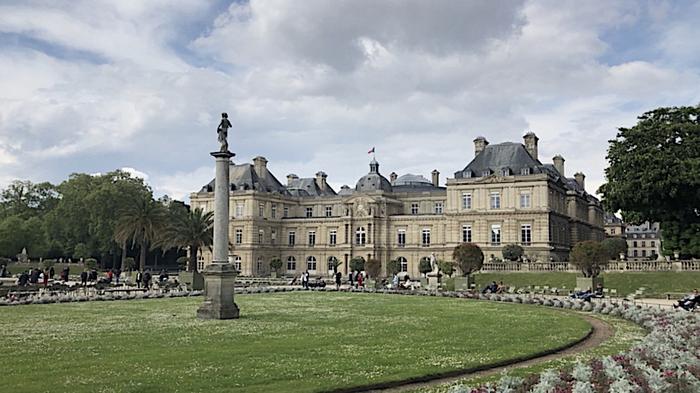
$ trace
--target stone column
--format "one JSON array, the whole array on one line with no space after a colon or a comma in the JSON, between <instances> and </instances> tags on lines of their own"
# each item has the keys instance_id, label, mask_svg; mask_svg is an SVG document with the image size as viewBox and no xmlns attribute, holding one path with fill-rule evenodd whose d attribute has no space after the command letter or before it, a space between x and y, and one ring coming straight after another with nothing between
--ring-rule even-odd
<instances>
[{"instance_id":1,"label":"stone column","mask_svg":"<svg viewBox=\"0 0 700 393\"><path fill-rule=\"evenodd\" d=\"M197 317L201 319L235 319L239 317L239 310L234 301L234 285L236 274L234 267L228 262L229 238L228 232L229 224L229 174L230 158L235 155L228 151L210 153L216 158L215 201L213 238L213 263L207 266L203 273L205 282L204 291L205 301L197 311Z\"/></svg>"}]
</instances>

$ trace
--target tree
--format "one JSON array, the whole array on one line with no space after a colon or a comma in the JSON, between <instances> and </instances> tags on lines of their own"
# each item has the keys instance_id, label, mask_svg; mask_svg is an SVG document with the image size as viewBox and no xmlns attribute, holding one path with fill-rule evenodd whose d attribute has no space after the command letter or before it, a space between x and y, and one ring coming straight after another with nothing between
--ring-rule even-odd
<instances>
[{"instance_id":1,"label":"tree","mask_svg":"<svg viewBox=\"0 0 700 393\"><path fill-rule=\"evenodd\" d=\"M570 252L569 258L571 263L580 269L584 277L597 277L608 262L608 254L600 242L590 240L577 243Z\"/></svg>"},{"instance_id":2,"label":"tree","mask_svg":"<svg viewBox=\"0 0 700 393\"><path fill-rule=\"evenodd\" d=\"M401 267L400 263L397 259L393 259L388 262L386 267L387 273L388 275L392 277L397 274L401 271Z\"/></svg>"},{"instance_id":3,"label":"tree","mask_svg":"<svg viewBox=\"0 0 700 393\"><path fill-rule=\"evenodd\" d=\"M353 271L361 271L365 270L365 259L362 257L355 257L350 260L350 269Z\"/></svg>"},{"instance_id":4,"label":"tree","mask_svg":"<svg viewBox=\"0 0 700 393\"><path fill-rule=\"evenodd\" d=\"M628 248L626 240L621 238L608 238L600 242L603 248L607 255L608 259L613 260L619 260L620 254L626 255Z\"/></svg>"},{"instance_id":5,"label":"tree","mask_svg":"<svg viewBox=\"0 0 700 393\"><path fill-rule=\"evenodd\" d=\"M512 261L519 261L522 256L524 252L522 247L518 245L514 244L509 244L504 246L502 252L504 259Z\"/></svg>"},{"instance_id":6,"label":"tree","mask_svg":"<svg viewBox=\"0 0 700 393\"><path fill-rule=\"evenodd\" d=\"M32 217L42 217L58 203L59 198L59 194L55 185L47 182L35 184L29 181L25 181L15 180L5 189L0 192L0 218L15 215L25 219Z\"/></svg>"},{"instance_id":7,"label":"tree","mask_svg":"<svg viewBox=\"0 0 700 393\"><path fill-rule=\"evenodd\" d=\"M283 263L281 259L279 258L273 258L270 262L270 266L273 271L279 273L283 265Z\"/></svg>"},{"instance_id":8,"label":"tree","mask_svg":"<svg viewBox=\"0 0 700 393\"><path fill-rule=\"evenodd\" d=\"M422 257L419 263L419 272L422 274L426 274L432 271L433 270L431 264L430 259L427 257Z\"/></svg>"},{"instance_id":9,"label":"tree","mask_svg":"<svg viewBox=\"0 0 700 393\"><path fill-rule=\"evenodd\" d=\"M464 276L467 276L472 273L481 269L483 265L484 255L482 251L478 245L471 243L463 243L457 246L456 246L453 252L453 259L458 265Z\"/></svg>"},{"instance_id":10,"label":"tree","mask_svg":"<svg viewBox=\"0 0 700 393\"><path fill-rule=\"evenodd\" d=\"M378 260L373 258L369 258L365 264L365 269L369 276L369 277L373 278L377 278L379 275L381 271L381 262Z\"/></svg>"},{"instance_id":11,"label":"tree","mask_svg":"<svg viewBox=\"0 0 700 393\"><path fill-rule=\"evenodd\" d=\"M631 128L620 128L616 138L610 141L607 157L610 166L605 170L606 182L597 190L603 197L603 202L607 210L614 212L620 211L625 221L635 223L647 221L660 223L664 238L664 253L669 255L677 251L684 257L700 257L700 106L694 107L683 107L661 108L645 113L638 118L638 123Z\"/></svg>"},{"instance_id":12,"label":"tree","mask_svg":"<svg viewBox=\"0 0 700 393\"><path fill-rule=\"evenodd\" d=\"M340 261L335 257L333 256L328 259L328 263L329 269L332 269L335 275L336 272L337 274L337 269L340 265Z\"/></svg>"},{"instance_id":13,"label":"tree","mask_svg":"<svg viewBox=\"0 0 700 393\"><path fill-rule=\"evenodd\" d=\"M146 261L146 255L154 241L158 239L159 232L165 227L166 216L164 207L156 202L149 196L146 197L142 196L136 198L124 209L120 213L120 217L115 228L114 239L120 244L124 244L130 241L132 245L139 245L139 259L138 270L144 269Z\"/></svg>"},{"instance_id":14,"label":"tree","mask_svg":"<svg viewBox=\"0 0 700 393\"><path fill-rule=\"evenodd\" d=\"M74 248L73 254L72 257L77 260L79 260L90 257L90 253L87 247L84 243L78 243Z\"/></svg>"},{"instance_id":15,"label":"tree","mask_svg":"<svg viewBox=\"0 0 700 393\"><path fill-rule=\"evenodd\" d=\"M169 221L162 235L156 245L160 245L168 248L173 247L180 249L189 248L189 262L188 271L197 272L197 258L199 250L204 247L210 247L213 243L213 212L205 212L200 208L189 211L185 208L176 208L174 213L169 214Z\"/></svg>"},{"instance_id":16,"label":"tree","mask_svg":"<svg viewBox=\"0 0 700 393\"><path fill-rule=\"evenodd\" d=\"M451 277L455 270L455 263L451 261L440 260L439 259L438 264L440 271L446 275L450 277Z\"/></svg>"}]
</instances>

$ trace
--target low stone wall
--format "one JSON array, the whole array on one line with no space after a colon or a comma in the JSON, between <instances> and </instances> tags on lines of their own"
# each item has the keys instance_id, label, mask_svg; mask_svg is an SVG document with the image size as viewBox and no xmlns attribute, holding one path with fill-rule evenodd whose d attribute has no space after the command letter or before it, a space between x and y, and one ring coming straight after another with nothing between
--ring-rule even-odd
<instances>
[{"instance_id":1,"label":"low stone wall","mask_svg":"<svg viewBox=\"0 0 700 393\"><path fill-rule=\"evenodd\" d=\"M681 261L609 261L604 270L606 272L660 272L673 271L677 272L690 271L700 271L700 260L685 260ZM489 273L498 272L568 272L575 273L580 271L576 267L568 262L488 262L483 264L481 272Z\"/></svg>"}]
</instances>

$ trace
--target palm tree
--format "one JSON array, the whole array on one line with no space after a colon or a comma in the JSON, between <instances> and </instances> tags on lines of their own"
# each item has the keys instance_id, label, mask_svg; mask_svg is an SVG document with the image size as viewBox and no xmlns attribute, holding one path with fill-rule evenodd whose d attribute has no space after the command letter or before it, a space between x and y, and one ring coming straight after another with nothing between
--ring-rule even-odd
<instances>
[{"instance_id":1,"label":"palm tree","mask_svg":"<svg viewBox=\"0 0 700 393\"><path fill-rule=\"evenodd\" d=\"M189 248L189 252L188 271L197 272L197 257L199 249L205 247L210 247L213 243L213 212L205 212L200 207L185 213L175 215L171 218L171 222L164 233L162 238L158 243L165 248L176 247L180 249Z\"/></svg>"},{"instance_id":2,"label":"palm tree","mask_svg":"<svg viewBox=\"0 0 700 393\"><path fill-rule=\"evenodd\" d=\"M144 269L146 261L146 256L151 244L158 238L159 233L165 228L166 218L166 212L162 205L153 200L150 196L140 198L136 198L120 212L118 221L115 228L114 239L120 244L124 245L131 240L132 246L138 244L140 248L139 262L138 267L140 271Z\"/></svg>"}]
</instances>

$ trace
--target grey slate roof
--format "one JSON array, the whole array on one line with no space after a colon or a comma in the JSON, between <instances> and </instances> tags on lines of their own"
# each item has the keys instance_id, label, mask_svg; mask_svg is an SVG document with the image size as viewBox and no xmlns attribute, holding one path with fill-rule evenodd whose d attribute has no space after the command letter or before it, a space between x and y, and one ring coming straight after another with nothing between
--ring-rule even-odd
<instances>
[{"instance_id":1,"label":"grey slate roof","mask_svg":"<svg viewBox=\"0 0 700 393\"><path fill-rule=\"evenodd\" d=\"M333 196L337 195L330 185L326 184L325 190L321 190L314 178L300 178L292 180L288 185L287 189L290 194L294 196L304 197L315 196Z\"/></svg>"},{"instance_id":2,"label":"grey slate roof","mask_svg":"<svg viewBox=\"0 0 700 393\"><path fill-rule=\"evenodd\" d=\"M488 145L461 171L455 172L455 178L481 177L486 170L493 174L500 174L503 169L508 168L511 175L520 175L522 168L530 168L531 173L540 173L544 172L542 163L531 156L521 143L506 142L498 144ZM471 170L471 176L466 175Z\"/></svg>"},{"instance_id":3,"label":"grey slate roof","mask_svg":"<svg viewBox=\"0 0 700 393\"><path fill-rule=\"evenodd\" d=\"M365 192L379 191L392 192L392 185L386 178L379 173L379 164L374 158L370 163L370 172L366 175L360 178L357 183L355 189L356 191Z\"/></svg>"},{"instance_id":4,"label":"grey slate roof","mask_svg":"<svg viewBox=\"0 0 700 393\"><path fill-rule=\"evenodd\" d=\"M265 169L266 173L264 178L260 178L255 171L253 165L245 163L237 165L231 164L229 168L231 191L244 190L254 190L264 192L277 192L283 194L289 194L287 190L275 177L272 173ZM215 180L212 180L199 191L202 192L213 192L215 187Z\"/></svg>"},{"instance_id":5,"label":"grey slate roof","mask_svg":"<svg viewBox=\"0 0 700 393\"><path fill-rule=\"evenodd\" d=\"M435 187L431 181L421 175L415 175L410 173L398 177L392 184L393 192L399 193L400 192L420 192L429 191L444 190L444 187Z\"/></svg>"}]
</instances>

